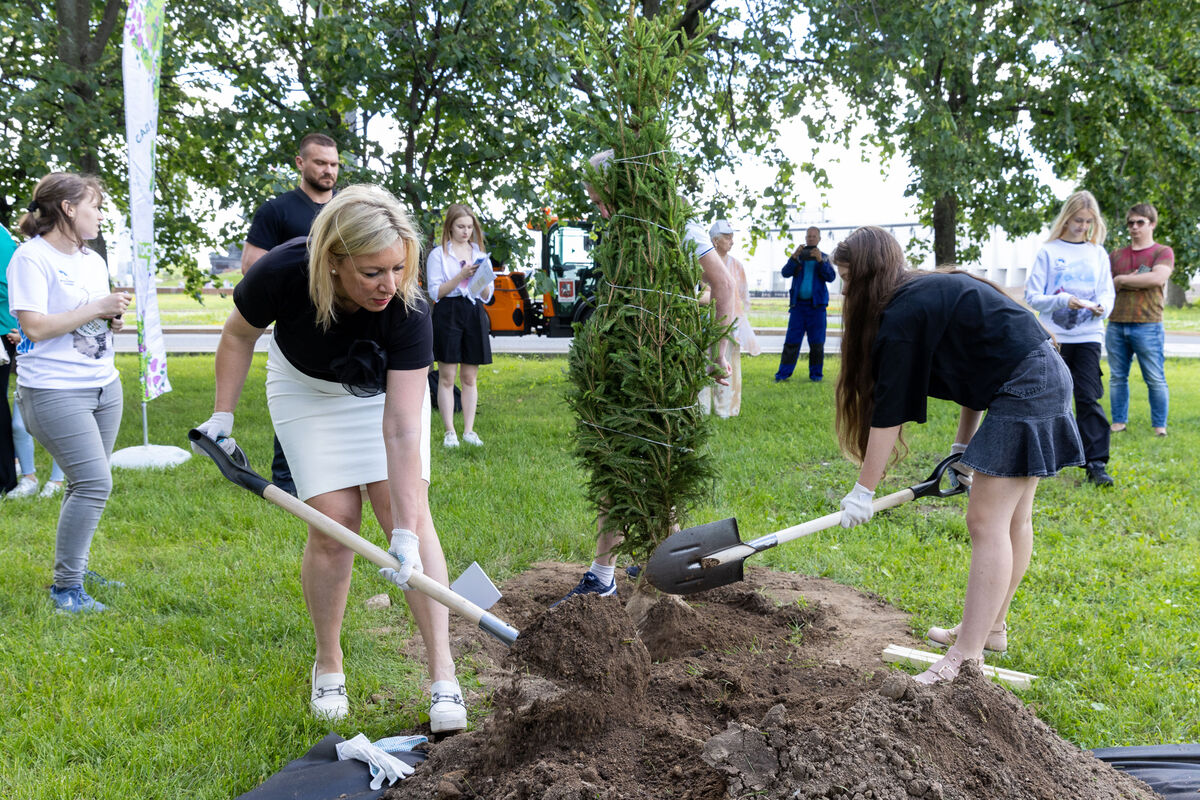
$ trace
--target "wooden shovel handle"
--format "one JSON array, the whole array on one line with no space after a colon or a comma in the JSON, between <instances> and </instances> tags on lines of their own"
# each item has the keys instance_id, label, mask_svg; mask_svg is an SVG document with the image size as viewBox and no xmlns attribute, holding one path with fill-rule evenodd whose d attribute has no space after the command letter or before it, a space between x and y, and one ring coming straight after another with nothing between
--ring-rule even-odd
<instances>
[{"instance_id":1,"label":"wooden shovel handle","mask_svg":"<svg viewBox=\"0 0 1200 800\"><path fill-rule=\"evenodd\" d=\"M727 563L744 559L756 553L836 526L840 523L842 512L838 511L776 532L705 556L702 562L702 567L708 569ZM875 513L900 505L913 499L915 495L912 488L907 488L874 500L872 504Z\"/></svg>"},{"instance_id":2,"label":"wooden shovel handle","mask_svg":"<svg viewBox=\"0 0 1200 800\"><path fill-rule=\"evenodd\" d=\"M398 569L402 565L392 554L355 533L334 520L273 484L269 484L263 491L263 497L274 504L311 525L325 535L333 539L379 567ZM509 644L516 639L516 632L503 623L498 623L513 632L511 636L500 635L493 629L498 621L493 615L435 580L421 573L414 573L408 583L411 588L429 597L470 620L488 632Z\"/></svg>"}]
</instances>

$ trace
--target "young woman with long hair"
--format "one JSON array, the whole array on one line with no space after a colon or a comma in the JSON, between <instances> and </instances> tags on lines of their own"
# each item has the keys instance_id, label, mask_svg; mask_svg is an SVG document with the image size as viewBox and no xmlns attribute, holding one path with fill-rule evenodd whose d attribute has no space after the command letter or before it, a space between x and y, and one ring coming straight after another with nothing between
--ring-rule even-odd
<instances>
[{"instance_id":1,"label":"young woman with long hair","mask_svg":"<svg viewBox=\"0 0 1200 800\"><path fill-rule=\"evenodd\" d=\"M1116 296L1108 255L1103 245L1108 230L1095 197L1088 191L1078 191L1069 196L1052 225L1048 239L1038 253L1025 284L1025 301L1038 312L1042 323L1055 338L1072 377L1076 420L1083 444L1087 479L1098 486L1111 486L1113 481L1106 468L1109 460L1110 429L1109 422L1099 401L1104 392L1100 362L1102 343L1105 337L1104 321L1111 313Z\"/></svg>"},{"instance_id":2,"label":"young woman with long hair","mask_svg":"<svg viewBox=\"0 0 1200 800\"><path fill-rule=\"evenodd\" d=\"M917 272L908 270L900 244L883 228L860 228L836 246L832 259L844 282L842 364L836 391L838 437L845 451L862 465L856 485L841 502L844 528L870 520L874 491L903 442L902 427L907 422L925 423L928 397L952 401L962 406L951 452L961 452L962 480L973 483L965 517L973 546L961 624L948 629L931 628L930 640L950 647L945 656L916 678L923 684L953 679L966 659L981 660L984 650L1003 651L1007 644L1006 619L1009 605L1028 565L1032 549L1032 505L1039 478L1083 462L1079 437L1070 409L1070 375L1045 331L1031 314L990 283L959 272Z\"/></svg>"},{"instance_id":3,"label":"young woman with long hair","mask_svg":"<svg viewBox=\"0 0 1200 800\"><path fill-rule=\"evenodd\" d=\"M473 429L478 399L477 377L479 365L491 364L490 326L484 305L494 292L493 282L489 280L480 288L475 278L479 270L486 270L485 277L492 275L492 263L485 250L485 241L478 218L467 205L453 204L446 209L440 245L429 253L426 270L428 291L434 302L433 317L435 359L438 363L438 408L444 427L443 445L448 448L457 447L459 442L454 425L454 384L461 374L461 397L464 425L462 440L476 447L484 443Z\"/></svg>"}]
</instances>

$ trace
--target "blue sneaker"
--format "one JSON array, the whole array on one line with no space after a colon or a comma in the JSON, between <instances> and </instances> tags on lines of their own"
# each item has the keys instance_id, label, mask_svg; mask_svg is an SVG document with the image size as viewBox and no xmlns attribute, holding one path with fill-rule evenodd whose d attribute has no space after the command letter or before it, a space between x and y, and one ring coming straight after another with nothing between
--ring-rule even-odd
<instances>
[{"instance_id":1,"label":"blue sneaker","mask_svg":"<svg viewBox=\"0 0 1200 800\"><path fill-rule=\"evenodd\" d=\"M607 585L602 584L597 576L588 570L580 582L566 595L550 607L553 608L571 597L586 594L597 594L603 597L615 595L617 591L615 579Z\"/></svg>"},{"instance_id":2,"label":"blue sneaker","mask_svg":"<svg viewBox=\"0 0 1200 800\"><path fill-rule=\"evenodd\" d=\"M88 595L80 584L63 589L54 586L50 586L50 596L55 605L57 611L72 613L97 612L106 610L106 606Z\"/></svg>"},{"instance_id":3,"label":"blue sneaker","mask_svg":"<svg viewBox=\"0 0 1200 800\"><path fill-rule=\"evenodd\" d=\"M108 579L89 569L84 572L84 580L90 582L98 586L117 588L123 588L126 583L116 580Z\"/></svg>"}]
</instances>

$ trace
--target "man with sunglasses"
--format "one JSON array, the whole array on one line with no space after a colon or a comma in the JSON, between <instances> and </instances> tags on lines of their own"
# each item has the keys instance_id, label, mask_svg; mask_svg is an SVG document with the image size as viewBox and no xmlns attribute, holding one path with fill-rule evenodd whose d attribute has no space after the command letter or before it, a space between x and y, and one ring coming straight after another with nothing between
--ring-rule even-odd
<instances>
[{"instance_id":1,"label":"man with sunglasses","mask_svg":"<svg viewBox=\"0 0 1200 800\"><path fill-rule=\"evenodd\" d=\"M1174 255L1171 248L1154 242L1157 213L1155 206L1141 202L1128 210L1126 221L1130 235L1130 245L1110 253L1110 266L1117 295L1106 333L1106 346L1110 370L1111 429L1115 434L1127 428L1129 396L1128 376L1132 358L1136 355L1141 373L1148 389L1152 428L1157 436L1166 436L1169 395L1164 372L1164 288L1173 271Z\"/></svg>"}]
</instances>

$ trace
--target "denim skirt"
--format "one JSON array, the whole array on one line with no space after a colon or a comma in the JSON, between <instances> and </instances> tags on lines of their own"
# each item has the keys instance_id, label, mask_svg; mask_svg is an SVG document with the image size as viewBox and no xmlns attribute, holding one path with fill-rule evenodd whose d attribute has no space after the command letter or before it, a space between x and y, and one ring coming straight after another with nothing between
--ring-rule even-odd
<instances>
[{"instance_id":1,"label":"denim skirt","mask_svg":"<svg viewBox=\"0 0 1200 800\"><path fill-rule=\"evenodd\" d=\"M962 463L983 474L1002 477L1051 477L1064 467L1084 465L1082 444L1072 409L1072 380L1068 369L1050 340L1046 340L1023 359L989 402L985 417L962 458Z\"/></svg>"}]
</instances>

